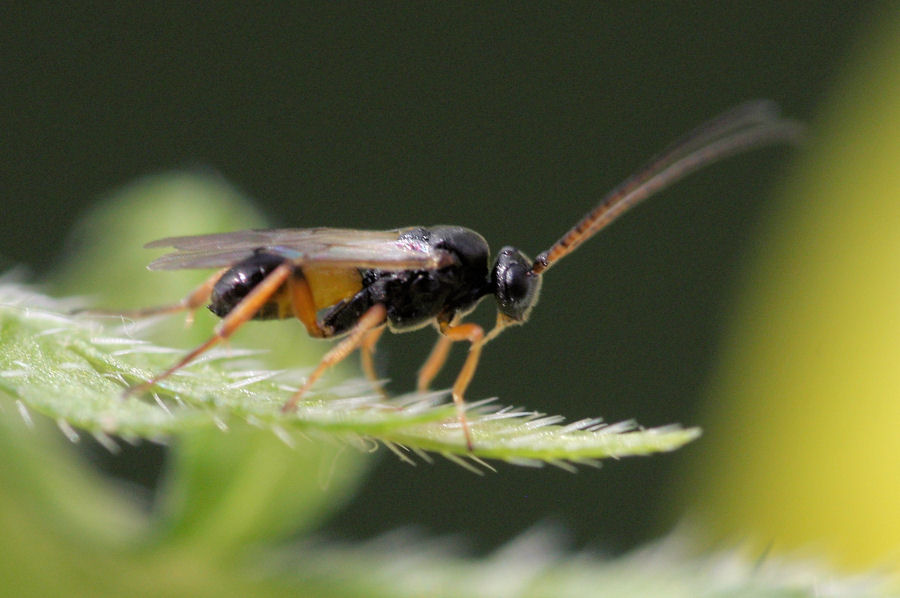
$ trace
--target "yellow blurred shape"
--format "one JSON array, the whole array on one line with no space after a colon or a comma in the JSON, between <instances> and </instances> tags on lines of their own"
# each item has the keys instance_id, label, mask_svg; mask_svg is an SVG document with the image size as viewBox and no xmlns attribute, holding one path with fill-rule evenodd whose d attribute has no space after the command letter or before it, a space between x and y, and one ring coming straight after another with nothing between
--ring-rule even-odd
<instances>
[{"instance_id":1,"label":"yellow blurred shape","mask_svg":"<svg viewBox=\"0 0 900 598\"><path fill-rule=\"evenodd\" d=\"M805 149L801 169L776 207L737 306L736 321L711 388L705 439L695 449L687 495L697 519L709 526L716 536L749 541L757 549L810 549L848 567L879 565L897 568L900 558L900 23L888 23L859 50L828 109Z\"/></svg>"}]
</instances>

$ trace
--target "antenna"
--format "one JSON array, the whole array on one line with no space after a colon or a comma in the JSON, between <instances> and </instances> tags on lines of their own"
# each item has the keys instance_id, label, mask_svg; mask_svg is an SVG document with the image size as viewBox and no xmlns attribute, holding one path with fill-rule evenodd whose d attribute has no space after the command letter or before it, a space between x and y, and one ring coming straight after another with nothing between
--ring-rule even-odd
<instances>
[{"instance_id":1,"label":"antenna","mask_svg":"<svg viewBox=\"0 0 900 598\"><path fill-rule=\"evenodd\" d=\"M701 125L668 147L633 175L608 193L593 209L546 251L537 256L530 271L539 276L554 263L575 249L635 205L688 175L712 163L742 152L778 142L796 143L803 138L804 128L800 123L780 116L777 105L770 101L758 100L742 104Z\"/></svg>"}]
</instances>

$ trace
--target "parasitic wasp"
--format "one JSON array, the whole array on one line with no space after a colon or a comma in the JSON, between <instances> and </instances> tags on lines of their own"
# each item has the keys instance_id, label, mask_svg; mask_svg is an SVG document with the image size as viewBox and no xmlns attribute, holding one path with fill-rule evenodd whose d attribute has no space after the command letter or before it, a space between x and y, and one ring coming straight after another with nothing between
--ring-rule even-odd
<instances>
[{"instance_id":1,"label":"parasitic wasp","mask_svg":"<svg viewBox=\"0 0 900 598\"><path fill-rule=\"evenodd\" d=\"M465 414L464 393L474 375L483 346L509 326L524 323L538 300L543 272L636 204L700 168L737 153L777 142L797 142L804 132L797 122L781 117L775 105L765 100L745 103L705 123L670 146L608 194L553 245L531 261L515 247L502 247L491 265L488 243L480 234L459 226L414 227L385 231L326 228L248 230L218 234L166 238L149 243L146 248L171 247L175 250L150 263L150 270L217 269L214 275L178 303L126 313L135 317L194 310L206 304L221 320L211 337L161 373L127 390L126 395L147 390L231 335L248 320L297 318L312 337L326 339L344 337L322 359L297 391L282 406L289 413L325 371L359 348L364 371L370 380L376 379L372 356L378 338L386 328L397 334L432 324L441 336L418 373L417 390L424 391L440 371L454 342L469 342L469 352L451 390L466 444L471 451L474 443ZM488 333L478 324L461 321L485 296L493 296L497 304L496 325Z\"/></svg>"}]
</instances>

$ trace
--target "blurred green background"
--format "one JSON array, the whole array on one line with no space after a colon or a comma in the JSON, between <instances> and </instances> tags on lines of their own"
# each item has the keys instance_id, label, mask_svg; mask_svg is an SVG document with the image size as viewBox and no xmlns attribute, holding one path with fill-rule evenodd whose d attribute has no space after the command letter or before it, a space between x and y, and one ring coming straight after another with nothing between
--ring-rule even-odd
<instances>
[{"instance_id":1,"label":"blurred green background","mask_svg":"<svg viewBox=\"0 0 900 598\"><path fill-rule=\"evenodd\" d=\"M66 239L74 224L97 199L139 177L175 169L218 174L241 189L275 225L375 228L452 222L478 230L496 247L511 243L533 256L554 241L604 193L675 137L723 109L750 98L770 98L815 127L833 107L886 21L890 3L818 2L577 3L560 6L464 4L246 7L239 3L94 10L81 6L8 9L2 29L3 127L0 162L3 220L0 253L6 265L27 264L40 280L73 248ZM765 453L740 433L744 421L760 433L774 432L786 386L751 392L743 379L733 383L716 366L735 367L734 320L750 289L747 273L774 237L789 255L792 233L773 231L773 222L791 227L775 194L801 154L782 148L760 151L705 170L638 210L557 266L545 281L541 302L527 327L504 334L486 350L469 397L499 396L505 402L575 418L601 415L609 421L636 418L641 424L732 425L737 436L710 435L677 454L605 464L601 471L524 470L505 466L482 479L446 462L413 468L382 452L355 501L326 524L327 535L355 540L411 524L434 533L462 533L476 550L491 549L537 523L553 522L570 531L574 544L624 550L663 533L689 511L718 520L722 532L776 538L797 519L782 512L778 494L755 501L783 514L773 520L734 505L778 471L836 466L833 447L813 452L820 460L798 461L781 448ZM886 558L892 539L848 542L859 522L818 537L821 524L788 536L789 547L820 543L837 562L854 565ZM379 356L395 390L407 390L434 336L423 332L384 339ZM150 489L157 483L165 451L143 444L116 457L88 448L100 467ZM869 459L881 458L880 481L900 479L896 455L877 442L877 450L843 462L850 472ZM897 534L897 495L873 482L865 492L881 497L881 528ZM756 477L728 476L736 437L742 454L766 455ZM810 412L828 412L826 397L812 393L782 425L789 436ZM757 414L703 415L730 397L759 406ZM788 503L826 501L829 487L811 495L792 495ZM463 353L459 351L438 385L449 385ZM750 328L762 336L769 322L764 310ZM854 428L873 422L839 421L852 441ZM895 88L877 90L882 103L900 96ZM839 511L852 514L867 508L846 500ZM844 405L866 402L846 395L832 399ZM841 305L855 302L854 288L847 289ZM491 321L491 309L481 309L475 319ZM817 381L820 373L812 366L803 373ZM789 361L812 350L798 346ZM111 267L109 285L120 275Z\"/></svg>"}]
</instances>

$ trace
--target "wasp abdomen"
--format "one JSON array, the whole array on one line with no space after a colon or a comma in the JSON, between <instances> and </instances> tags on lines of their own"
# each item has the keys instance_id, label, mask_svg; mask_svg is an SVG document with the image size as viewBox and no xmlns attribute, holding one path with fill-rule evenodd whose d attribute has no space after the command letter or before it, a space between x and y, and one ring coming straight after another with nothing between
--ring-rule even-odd
<instances>
[{"instance_id":1,"label":"wasp abdomen","mask_svg":"<svg viewBox=\"0 0 900 598\"><path fill-rule=\"evenodd\" d=\"M220 317L224 317L269 274L277 267L285 262L285 258L260 251L243 261L238 263L227 270L216 282L210 294L210 303L208 307L211 312ZM271 297L254 315L252 319L259 320L276 319L286 317L291 313L285 314L284 305L284 291L280 290Z\"/></svg>"}]
</instances>

